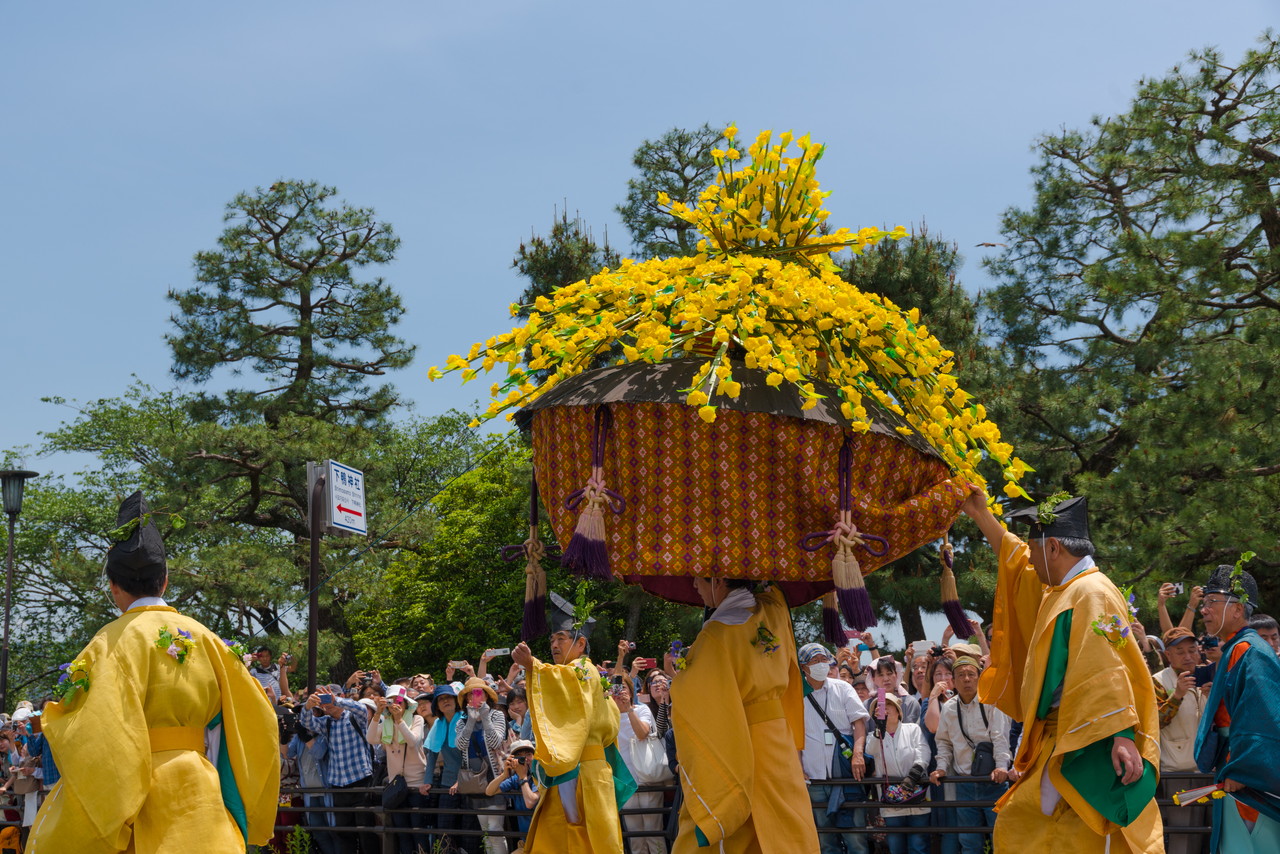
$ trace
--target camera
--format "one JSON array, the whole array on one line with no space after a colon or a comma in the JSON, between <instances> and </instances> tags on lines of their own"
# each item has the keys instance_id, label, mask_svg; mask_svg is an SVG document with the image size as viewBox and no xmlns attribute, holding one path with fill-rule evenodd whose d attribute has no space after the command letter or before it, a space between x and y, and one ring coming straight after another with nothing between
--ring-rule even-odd
<instances>
[{"instance_id":1,"label":"camera","mask_svg":"<svg viewBox=\"0 0 1280 854\"><path fill-rule=\"evenodd\" d=\"M526 765L528 762L528 757L523 756L515 758L518 765Z\"/></svg>"},{"instance_id":2,"label":"camera","mask_svg":"<svg viewBox=\"0 0 1280 854\"><path fill-rule=\"evenodd\" d=\"M359 678L361 679L359 681L362 687L366 687L371 685L373 681L373 677L367 674Z\"/></svg>"},{"instance_id":3,"label":"camera","mask_svg":"<svg viewBox=\"0 0 1280 854\"><path fill-rule=\"evenodd\" d=\"M1182 595L1184 591L1184 583L1180 581L1178 582L1171 582L1172 587L1175 595Z\"/></svg>"},{"instance_id":4,"label":"camera","mask_svg":"<svg viewBox=\"0 0 1280 854\"><path fill-rule=\"evenodd\" d=\"M285 664L292 664L294 661L294 656L290 653L284 653Z\"/></svg>"},{"instance_id":5,"label":"camera","mask_svg":"<svg viewBox=\"0 0 1280 854\"><path fill-rule=\"evenodd\" d=\"M637 647L635 642L628 642L627 646L630 651L634 651Z\"/></svg>"},{"instance_id":6,"label":"camera","mask_svg":"<svg viewBox=\"0 0 1280 854\"><path fill-rule=\"evenodd\" d=\"M943 648L939 645L936 644L930 647L929 654L934 657L942 657L944 652Z\"/></svg>"}]
</instances>

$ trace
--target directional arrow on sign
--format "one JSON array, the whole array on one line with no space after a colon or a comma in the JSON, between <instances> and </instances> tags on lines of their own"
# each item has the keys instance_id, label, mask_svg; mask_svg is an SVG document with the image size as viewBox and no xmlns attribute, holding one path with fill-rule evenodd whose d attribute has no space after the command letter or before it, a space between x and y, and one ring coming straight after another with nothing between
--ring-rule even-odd
<instances>
[{"instance_id":1,"label":"directional arrow on sign","mask_svg":"<svg viewBox=\"0 0 1280 854\"><path fill-rule=\"evenodd\" d=\"M341 512L350 514L359 517L363 515L360 511L355 510L347 508L340 504L339 503L336 507L337 510Z\"/></svg>"}]
</instances>

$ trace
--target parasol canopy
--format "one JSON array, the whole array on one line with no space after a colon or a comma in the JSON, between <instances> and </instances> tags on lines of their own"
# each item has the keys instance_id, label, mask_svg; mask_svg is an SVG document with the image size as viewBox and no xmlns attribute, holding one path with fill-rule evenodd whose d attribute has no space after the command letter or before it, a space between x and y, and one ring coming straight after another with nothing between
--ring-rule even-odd
<instances>
[{"instance_id":1,"label":"parasol canopy","mask_svg":"<svg viewBox=\"0 0 1280 854\"><path fill-rule=\"evenodd\" d=\"M691 578L715 576L777 582L793 605L812 600L833 589L830 553L802 548L806 536L827 532L841 514L841 449L848 443L849 514L856 531L878 538L854 549L862 573L868 573L945 534L969 489L919 436L899 434L900 417L869 407L870 431L854 433L831 396L808 410L794 391L766 384L766 372L735 365L733 374L743 386L739 397L723 402L715 422L705 424L684 400L699 363L693 358L654 364L639 363L598 369L569 378L517 414L516 423L532 428L536 477L557 539L567 547L580 514L563 501L587 480L592 467L594 421L599 407L606 407L612 416L604 438L602 470L605 485L622 499L620 512L608 513L604 537L612 574L667 600L700 605Z\"/></svg>"},{"instance_id":2,"label":"parasol canopy","mask_svg":"<svg viewBox=\"0 0 1280 854\"><path fill-rule=\"evenodd\" d=\"M836 589L823 600L827 636L842 635L834 600L855 628L875 622L862 575L944 534L968 493L967 482L986 483L979 466L999 465L1007 496L1026 495L1017 482L1029 470L956 377L954 354L929 332L916 308L902 308L849 282L832 256L906 236L905 229L830 229L814 169L826 149L806 137L762 132L743 154L732 125L723 131L728 149L711 151L718 175L693 203L659 195L658 204L700 234L696 256L630 260L511 309L528 320L427 371L432 380L457 370L465 381L505 364L507 379L493 384L485 419L504 413L532 429L537 479L567 566L591 578L621 577L669 600L697 603L691 578L713 576L776 581L794 605ZM531 512L531 537L526 543L526 617L539 613L546 586L537 567L536 514ZM943 577L944 608L961 625L949 565ZM617 368L596 368L604 358L618 360Z\"/></svg>"}]
</instances>

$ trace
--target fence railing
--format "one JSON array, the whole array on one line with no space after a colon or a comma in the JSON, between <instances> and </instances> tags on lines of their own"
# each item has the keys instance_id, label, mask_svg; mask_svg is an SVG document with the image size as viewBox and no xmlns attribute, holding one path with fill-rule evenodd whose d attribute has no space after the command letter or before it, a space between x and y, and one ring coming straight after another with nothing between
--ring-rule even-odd
<instances>
[{"instance_id":1,"label":"fence railing","mask_svg":"<svg viewBox=\"0 0 1280 854\"><path fill-rule=\"evenodd\" d=\"M281 796L292 804L280 807L280 817L294 819L277 824L277 831L285 835L299 824L309 831L341 836L358 833L377 840L383 854L396 854L400 836L415 835L427 842L426 852L437 850L442 837L452 837L456 844L469 839L476 848L484 850L476 838L501 836L507 839L510 847L525 834L515 828L515 818L531 816L531 811L474 807L442 808L438 805L390 810L381 807L381 787L360 789L282 789ZM679 804L676 785L662 786L642 786L638 791L662 793L662 803L656 807L623 809L618 812L624 820L623 839L653 838L674 839L676 823L672 807ZM905 834L926 832L932 836L952 834L991 834L989 826L965 826L932 822L926 829L915 827L864 826L846 828L818 827L819 834ZM948 800L940 797L911 804L907 808L933 811L966 808L990 808L993 800ZM307 804L306 800L334 794L363 796L365 802L346 806ZM1199 774L1171 775L1162 778L1162 789L1166 780L1176 780L1178 790L1212 783L1212 776ZM628 830L626 818L660 815L660 828L655 830ZM1208 825L1166 827L1166 839L1171 833L1202 836L1212 832ZM473 819L500 817L504 819L502 830L486 830L470 824ZM905 806L869 800L850 804L853 809L901 809ZM947 776L945 783L990 782L985 778ZM859 780L821 780L813 786L857 785ZM1162 811L1184 809L1174 806L1170 798L1156 798ZM328 816L336 814L342 817L342 826L328 824ZM392 826L403 823L421 825L406 827ZM441 824L460 825L442 829ZM880 779L861 782L881 783ZM278 845L279 854L286 854Z\"/></svg>"}]
</instances>

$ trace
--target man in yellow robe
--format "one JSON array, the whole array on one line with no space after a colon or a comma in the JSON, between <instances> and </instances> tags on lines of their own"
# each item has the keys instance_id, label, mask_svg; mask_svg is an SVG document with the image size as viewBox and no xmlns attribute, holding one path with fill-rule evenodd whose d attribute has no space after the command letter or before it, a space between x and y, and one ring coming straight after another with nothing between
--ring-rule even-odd
<instances>
[{"instance_id":1,"label":"man in yellow robe","mask_svg":"<svg viewBox=\"0 0 1280 854\"><path fill-rule=\"evenodd\" d=\"M695 579L695 584L706 605L715 609L685 657L685 665L671 686L673 727L678 750L679 778L684 796L674 854L694 854L700 850L739 854L818 854L819 842L799 754L805 745L802 679L787 602L776 587L754 594L749 583L712 579Z\"/></svg>"},{"instance_id":2,"label":"man in yellow robe","mask_svg":"<svg viewBox=\"0 0 1280 854\"><path fill-rule=\"evenodd\" d=\"M998 803L994 837L995 850L1052 851L1056 854L1163 852L1163 828L1154 798L1159 764L1159 724L1153 684L1136 641L1129 638L1132 617L1128 602L1093 562L1084 498L1054 501L1009 515L1031 523L1030 545L1006 530L988 509L986 495L975 486L963 509L980 528L1000 560L989 668L981 676L979 697L1025 725L1014 768L1017 781Z\"/></svg>"},{"instance_id":3,"label":"man in yellow robe","mask_svg":"<svg viewBox=\"0 0 1280 854\"><path fill-rule=\"evenodd\" d=\"M588 640L595 621L575 612L574 606L552 591L551 642L554 665L535 659L525 642L513 649L513 662L526 668L526 692L543 794L532 817L524 850L528 854L623 854L619 809L635 790L635 784L622 763L616 745L620 722L619 710L608 694L609 684L588 656Z\"/></svg>"},{"instance_id":4,"label":"man in yellow robe","mask_svg":"<svg viewBox=\"0 0 1280 854\"><path fill-rule=\"evenodd\" d=\"M265 844L273 834L279 787L279 736L275 715L259 684L218 636L163 602L167 573L163 545L140 491L123 502L116 526L125 538L108 552L107 571L112 596L123 615L100 630L66 671L59 702L44 707L44 731L61 775L36 817L28 847L29 854L116 854L242 854L248 844Z\"/></svg>"}]
</instances>

